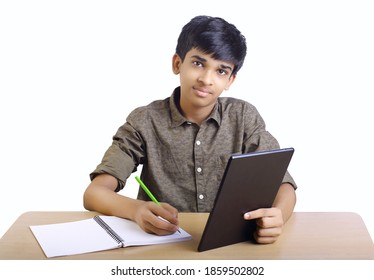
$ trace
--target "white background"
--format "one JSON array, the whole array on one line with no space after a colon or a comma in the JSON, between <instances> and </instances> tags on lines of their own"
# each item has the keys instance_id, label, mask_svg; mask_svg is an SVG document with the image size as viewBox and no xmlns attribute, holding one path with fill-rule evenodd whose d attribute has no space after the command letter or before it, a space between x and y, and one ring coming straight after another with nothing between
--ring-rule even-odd
<instances>
[{"instance_id":1,"label":"white background","mask_svg":"<svg viewBox=\"0 0 374 280\"><path fill-rule=\"evenodd\" d=\"M0 237L21 214L27 211L83 211L82 195L89 182L89 174L100 161L114 134L133 108L169 96L179 80L171 71L171 59L181 27L195 15L204 14L222 17L236 25L248 39L248 54L244 67L239 73L235 84L224 95L244 99L256 105L266 122L268 129L279 141L282 147L295 147L295 154L289 170L299 186L296 211L348 211L360 214L374 238L373 173L374 144L372 99L374 92L374 5L372 1L335 1L329 0L297 1L94 1L0 1L0 208ZM138 183L131 177L124 193L134 195Z\"/></svg>"}]
</instances>

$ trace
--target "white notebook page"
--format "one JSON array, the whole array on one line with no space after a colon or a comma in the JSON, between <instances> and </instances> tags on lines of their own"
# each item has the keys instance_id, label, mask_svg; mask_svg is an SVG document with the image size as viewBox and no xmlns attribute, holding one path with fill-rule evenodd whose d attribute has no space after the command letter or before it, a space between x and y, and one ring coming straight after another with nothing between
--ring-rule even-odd
<instances>
[{"instance_id":1,"label":"white notebook page","mask_svg":"<svg viewBox=\"0 0 374 280\"><path fill-rule=\"evenodd\" d=\"M116 248L120 246L95 220L90 219L74 222L34 226L29 226L37 239L45 254L48 258L52 257L85 253L110 249Z\"/></svg>"}]
</instances>

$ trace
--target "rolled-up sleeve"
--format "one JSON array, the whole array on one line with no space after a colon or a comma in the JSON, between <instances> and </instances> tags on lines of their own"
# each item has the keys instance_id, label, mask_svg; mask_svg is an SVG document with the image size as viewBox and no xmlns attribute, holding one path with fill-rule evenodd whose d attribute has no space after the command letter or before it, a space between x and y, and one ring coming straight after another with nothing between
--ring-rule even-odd
<instances>
[{"instance_id":1,"label":"rolled-up sleeve","mask_svg":"<svg viewBox=\"0 0 374 280\"><path fill-rule=\"evenodd\" d=\"M105 153L100 164L96 168L90 175L90 179L93 180L98 174L109 174L115 177L118 181L117 192L121 190L125 185L127 179L132 173L136 171L139 164L141 164L144 156L144 145L140 135L133 127L129 121L131 119L130 115L127 122L121 126L113 137L113 141L111 145Z\"/></svg>"}]
</instances>

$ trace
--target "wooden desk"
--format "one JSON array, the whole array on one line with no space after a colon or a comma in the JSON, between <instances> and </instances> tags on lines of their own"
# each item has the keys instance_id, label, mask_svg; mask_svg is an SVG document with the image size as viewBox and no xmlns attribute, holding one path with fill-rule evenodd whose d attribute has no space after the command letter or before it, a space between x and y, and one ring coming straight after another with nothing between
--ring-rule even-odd
<instances>
[{"instance_id":1,"label":"wooden desk","mask_svg":"<svg viewBox=\"0 0 374 280\"><path fill-rule=\"evenodd\" d=\"M267 245L262 245L244 242L199 253L197 249L208 215L204 213L180 213L180 221L181 227L190 233L194 237L190 241L161 245L130 247L93 253L55 258L54 259L173 259L211 259L219 259L223 260L232 259L255 259L259 260L278 259L294 260L299 259L305 260L310 259L315 260L320 259L324 260L331 259L374 259L374 245L363 221L358 214L344 212L332 213L296 212L290 219L286 225L282 235L276 243ZM0 240L0 259L45 259L45 255L30 230L28 225L46 224L72 221L90 218L97 214L96 212L84 212L28 212L20 216Z\"/></svg>"}]
</instances>

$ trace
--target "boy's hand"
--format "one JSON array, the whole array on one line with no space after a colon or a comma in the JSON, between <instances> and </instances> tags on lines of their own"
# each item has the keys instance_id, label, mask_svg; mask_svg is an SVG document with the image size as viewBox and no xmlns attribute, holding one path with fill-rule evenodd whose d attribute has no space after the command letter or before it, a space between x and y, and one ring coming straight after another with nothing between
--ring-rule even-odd
<instances>
[{"instance_id":1,"label":"boy's hand","mask_svg":"<svg viewBox=\"0 0 374 280\"><path fill-rule=\"evenodd\" d=\"M136 214L134 220L145 232L152 233L159 235L165 235L172 234L180 228L178 226L179 222L177 217L178 213L177 209L166 203L161 203L161 207L153 202L148 202L142 201L137 209Z\"/></svg>"},{"instance_id":2,"label":"boy's hand","mask_svg":"<svg viewBox=\"0 0 374 280\"><path fill-rule=\"evenodd\" d=\"M257 228L254 234L255 242L263 244L267 244L274 243L281 234L284 223L282 213L282 211L278 208L272 207L274 208L263 208L252 211L244 214L244 220L251 220L256 219Z\"/></svg>"}]
</instances>

